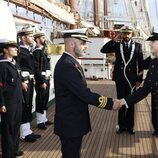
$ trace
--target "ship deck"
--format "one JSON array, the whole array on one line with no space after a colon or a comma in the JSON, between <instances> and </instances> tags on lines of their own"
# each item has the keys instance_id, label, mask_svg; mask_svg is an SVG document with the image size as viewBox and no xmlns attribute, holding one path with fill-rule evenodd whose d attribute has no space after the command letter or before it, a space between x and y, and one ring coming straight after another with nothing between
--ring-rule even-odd
<instances>
[{"instance_id":1,"label":"ship deck","mask_svg":"<svg viewBox=\"0 0 158 158\"><path fill-rule=\"evenodd\" d=\"M151 136L152 131L151 116L150 99L150 95L135 106L135 135L130 135L127 133L125 133L118 135L115 133L117 122L117 111L108 111L97 108L93 106L89 106L90 115L91 119L92 131L84 137L82 145L81 158L154 158L158 157L158 138ZM20 149L25 152L23 158L61 158L60 146L60 142L57 136L53 132L53 126L49 126L45 131L37 129L36 120L34 119L32 123L34 133L42 134L42 138L33 143L20 142ZM111 97L116 97L116 92L114 82L106 80L101 81L88 81L88 85L92 90L104 95ZM54 106L51 106L48 111L48 118L53 121L54 115Z\"/></svg>"}]
</instances>

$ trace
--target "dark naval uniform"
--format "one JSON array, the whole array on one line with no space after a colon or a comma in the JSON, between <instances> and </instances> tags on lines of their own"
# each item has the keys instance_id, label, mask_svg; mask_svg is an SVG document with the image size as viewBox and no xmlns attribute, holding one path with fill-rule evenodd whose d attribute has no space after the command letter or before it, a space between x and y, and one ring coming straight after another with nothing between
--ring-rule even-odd
<instances>
[{"instance_id":1,"label":"dark naval uniform","mask_svg":"<svg viewBox=\"0 0 158 158\"><path fill-rule=\"evenodd\" d=\"M23 91L23 111L22 120L21 124L22 124L33 121L32 120L32 106L33 90L33 84L34 70L35 72L34 66L34 62L33 55L29 49L27 48L21 43L20 46L20 53L18 55L17 60L19 64L21 70L22 76L22 82L26 82L28 84L28 88L27 92Z\"/></svg>"},{"instance_id":2,"label":"dark naval uniform","mask_svg":"<svg viewBox=\"0 0 158 158\"><path fill-rule=\"evenodd\" d=\"M152 123L154 130L154 132L152 134L156 136L158 135L158 106L154 103L155 101L154 102L155 98L153 94L151 97L151 105L152 111L151 109L152 119ZM149 56L149 57L144 60L143 64L143 68L148 70L150 68L151 60L152 62L152 57Z\"/></svg>"},{"instance_id":3,"label":"dark naval uniform","mask_svg":"<svg viewBox=\"0 0 158 158\"><path fill-rule=\"evenodd\" d=\"M152 58L150 56L146 58L143 62L143 69L149 69L150 64L152 60Z\"/></svg>"},{"instance_id":4,"label":"dark naval uniform","mask_svg":"<svg viewBox=\"0 0 158 158\"><path fill-rule=\"evenodd\" d=\"M62 145L62 153L70 155L71 155L73 151L74 153L78 153L78 148L79 146L80 148L83 135L87 134L91 129L89 114L88 108L88 104L91 104L104 109L112 109L113 102L111 98L104 97L90 91L90 90L87 86L86 80L82 69L80 65L76 59L70 55L66 53L64 53L60 59L58 61L55 67L54 75L55 95L55 104L56 104L55 108L54 129L54 133L58 135L60 138ZM70 146L66 146L67 139L71 139L72 143L72 145ZM78 156L72 156L74 155L70 156L74 158L78 158ZM68 157L63 157L66 158Z\"/></svg>"},{"instance_id":5,"label":"dark naval uniform","mask_svg":"<svg viewBox=\"0 0 158 158\"><path fill-rule=\"evenodd\" d=\"M36 112L43 114L45 109L46 111L48 108L47 104L49 99L49 95L50 81L51 72L50 69L50 58L47 53L43 52L42 48L35 48L35 50L33 52L35 63L35 71L36 69L35 75L36 85L35 83L36 95ZM44 83L48 84L47 85L46 89L41 88L40 85Z\"/></svg>"},{"instance_id":6,"label":"dark naval uniform","mask_svg":"<svg viewBox=\"0 0 158 158\"><path fill-rule=\"evenodd\" d=\"M115 81L116 85L117 92L117 96L119 99L124 97L132 93L135 88L136 81L137 82L142 82L142 78L143 74L142 70L143 70L142 66L143 60L143 55L142 51L141 44L140 44L136 42L130 41L130 45L126 47L124 42L123 41L119 42L116 42L112 40L108 42L102 47L101 52L104 53L109 53L114 52L116 57L116 59L113 74L113 80ZM134 123L134 106L131 106L133 107L127 109L123 107L119 110L118 119L119 129L124 130L133 131Z\"/></svg>"},{"instance_id":7,"label":"dark naval uniform","mask_svg":"<svg viewBox=\"0 0 158 158\"><path fill-rule=\"evenodd\" d=\"M151 92L152 98L151 96L152 115L152 121L153 127L156 133L158 134L158 61L157 59L153 59L151 62L148 73L147 74L146 79L145 79L143 87L138 89L138 90L131 95L126 97L124 97L128 105L128 106L132 106L137 102L138 102L144 98Z\"/></svg>"},{"instance_id":8,"label":"dark naval uniform","mask_svg":"<svg viewBox=\"0 0 158 158\"><path fill-rule=\"evenodd\" d=\"M22 93L21 80L18 68L15 61L11 62L7 60L2 57L0 61L0 106L5 106L6 108L6 113L1 113L1 129L2 153L2 157L7 158L16 158L15 153L19 152L18 151L19 137L19 132L21 120L22 110Z\"/></svg>"}]
</instances>

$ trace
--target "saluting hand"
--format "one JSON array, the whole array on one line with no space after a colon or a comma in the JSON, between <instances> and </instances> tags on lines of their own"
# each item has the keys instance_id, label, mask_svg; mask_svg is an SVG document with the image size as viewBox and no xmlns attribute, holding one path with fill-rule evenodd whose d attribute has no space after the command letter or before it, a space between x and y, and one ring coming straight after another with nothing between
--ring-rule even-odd
<instances>
[{"instance_id":1,"label":"saluting hand","mask_svg":"<svg viewBox=\"0 0 158 158\"><path fill-rule=\"evenodd\" d=\"M112 39L115 41L120 41L121 37L121 34L119 33Z\"/></svg>"}]
</instances>

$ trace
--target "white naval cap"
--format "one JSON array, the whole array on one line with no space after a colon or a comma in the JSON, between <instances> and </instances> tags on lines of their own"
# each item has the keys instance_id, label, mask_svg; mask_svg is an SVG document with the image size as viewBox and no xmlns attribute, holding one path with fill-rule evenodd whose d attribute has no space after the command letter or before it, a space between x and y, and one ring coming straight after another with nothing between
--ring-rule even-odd
<instances>
[{"instance_id":1,"label":"white naval cap","mask_svg":"<svg viewBox=\"0 0 158 158\"><path fill-rule=\"evenodd\" d=\"M65 30L61 32L65 35L62 37L67 38L76 38L82 40L86 42L92 42L88 40L87 30L88 32L87 28L80 28L82 29L77 29Z\"/></svg>"},{"instance_id":2,"label":"white naval cap","mask_svg":"<svg viewBox=\"0 0 158 158\"><path fill-rule=\"evenodd\" d=\"M0 52L2 52L3 48L14 47L18 48L18 45L16 41L14 40L9 39L5 38L0 38Z\"/></svg>"},{"instance_id":3,"label":"white naval cap","mask_svg":"<svg viewBox=\"0 0 158 158\"><path fill-rule=\"evenodd\" d=\"M31 34L33 34L33 27L29 25L25 25L20 31L18 31L17 35L20 36Z\"/></svg>"},{"instance_id":4,"label":"white naval cap","mask_svg":"<svg viewBox=\"0 0 158 158\"><path fill-rule=\"evenodd\" d=\"M120 28L120 32L125 33L123 32L127 32L132 33L134 29L130 26L124 26Z\"/></svg>"},{"instance_id":5,"label":"white naval cap","mask_svg":"<svg viewBox=\"0 0 158 158\"><path fill-rule=\"evenodd\" d=\"M46 35L44 30L40 30L36 32L35 32L33 36L35 37L33 38L39 38L37 37L45 36Z\"/></svg>"},{"instance_id":6,"label":"white naval cap","mask_svg":"<svg viewBox=\"0 0 158 158\"><path fill-rule=\"evenodd\" d=\"M5 38L0 38L0 46L5 46L3 45L7 46L6 45L14 46L18 47L17 42L14 40L9 39Z\"/></svg>"}]
</instances>

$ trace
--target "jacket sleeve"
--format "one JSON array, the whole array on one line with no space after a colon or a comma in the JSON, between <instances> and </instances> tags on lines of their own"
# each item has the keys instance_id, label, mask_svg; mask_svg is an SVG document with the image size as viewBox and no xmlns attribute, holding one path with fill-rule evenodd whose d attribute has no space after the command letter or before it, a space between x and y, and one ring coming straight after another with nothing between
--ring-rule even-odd
<instances>
[{"instance_id":1,"label":"jacket sleeve","mask_svg":"<svg viewBox=\"0 0 158 158\"><path fill-rule=\"evenodd\" d=\"M150 79L150 72L148 72L147 75L146 79L145 79L143 87L140 88L136 91L130 95L129 95L123 99L127 100L126 101L128 106L131 106L138 102L144 98L149 94L151 90Z\"/></svg>"},{"instance_id":2,"label":"jacket sleeve","mask_svg":"<svg viewBox=\"0 0 158 158\"><path fill-rule=\"evenodd\" d=\"M140 82L141 83L143 79L143 69L144 71L143 64L143 56L142 45L140 44L138 44L138 56L137 57L138 61L137 59L138 63L138 71L137 82Z\"/></svg>"},{"instance_id":3,"label":"jacket sleeve","mask_svg":"<svg viewBox=\"0 0 158 158\"><path fill-rule=\"evenodd\" d=\"M104 96L102 96L98 94L91 91L84 82L83 76L82 76L81 72L79 72L76 68L71 65L64 67L64 69L61 74L62 79L64 83L64 86L74 95L83 101L88 104L91 104L96 106L100 108L107 109L111 110L113 105L113 103L112 98L108 98Z\"/></svg>"},{"instance_id":4,"label":"jacket sleeve","mask_svg":"<svg viewBox=\"0 0 158 158\"><path fill-rule=\"evenodd\" d=\"M0 106L1 108L4 104L4 93L3 95L4 88L4 83L5 85L4 81L5 75L5 70L2 66L2 64L0 64Z\"/></svg>"},{"instance_id":5,"label":"jacket sleeve","mask_svg":"<svg viewBox=\"0 0 158 158\"><path fill-rule=\"evenodd\" d=\"M152 60L152 58L150 56L148 57L144 60L143 61L143 69L149 69L150 64Z\"/></svg>"},{"instance_id":6,"label":"jacket sleeve","mask_svg":"<svg viewBox=\"0 0 158 158\"><path fill-rule=\"evenodd\" d=\"M41 84L46 82L44 78L44 76L42 76L42 70L41 66L43 61L42 62L43 58L40 52L41 51L36 51L36 49L33 53L34 58L35 70L35 74L36 78L35 76L36 80L38 80L39 84L40 82Z\"/></svg>"},{"instance_id":7,"label":"jacket sleeve","mask_svg":"<svg viewBox=\"0 0 158 158\"><path fill-rule=\"evenodd\" d=\"M105 43L105 45L101 48L100 52L105 53L110 53L115 52L116 48L116 43L118 43L113 40L108 41L110 42Z\"/></svg>"}]
</instances>

